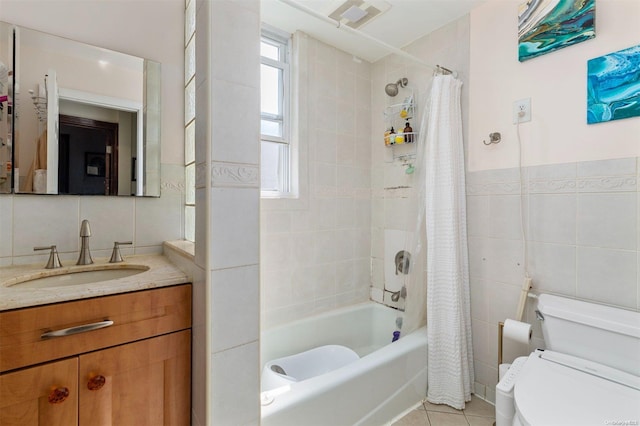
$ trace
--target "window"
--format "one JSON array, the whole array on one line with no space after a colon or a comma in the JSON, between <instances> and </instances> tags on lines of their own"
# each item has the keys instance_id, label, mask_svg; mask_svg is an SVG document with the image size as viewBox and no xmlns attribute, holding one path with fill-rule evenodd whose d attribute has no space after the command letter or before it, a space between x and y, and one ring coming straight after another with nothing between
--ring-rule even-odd
<instances>
[{"instance_id":1,"label":"window","mask_svg":"<svg viewBox=\"0 0 640 426\"><path fill-rule=\"evenodd\" d=\"M284 197L292 195L292 189L290 113L290 68L289 64L290 50L289 36L272 29L263 29L261 40L261 196L266 197Z\"/></svg>"},{"instance_id":2,"label":"window","mask_svg":"<svg viewBox=\"0 0 640 426\"><path fill-rule=\"evenodd\" d=\"M195 18L196 0L185 0L185 112L184 122L185 128L185 195L184 217L185 235L185 240L195 242L195 36Z\"/></svg>"}]
</instances>

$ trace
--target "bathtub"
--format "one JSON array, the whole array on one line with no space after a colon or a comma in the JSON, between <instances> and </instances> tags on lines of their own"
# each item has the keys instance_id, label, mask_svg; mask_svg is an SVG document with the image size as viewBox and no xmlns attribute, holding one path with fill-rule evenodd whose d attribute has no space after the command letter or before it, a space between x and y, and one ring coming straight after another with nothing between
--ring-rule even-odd
<instances>
[{"instance_id":1,"label":"bathtub","mask_svg":"<svg viewBox=\"0 0 640 426\"><path fill-rule=\"evenodd\" d=\"M277 426L298 425L313 426L381 425L389 422L414 406L426 397L427 383L427 337L426 326L391 343L399 311L372 302L339 309L261 332L261 357L262 367L271 360L293 355L324 345L341 345L350 348L360 356L356 361L330 372L285 386L261 392L262 407L261 426Z\"/></svg>"}]
</instances>

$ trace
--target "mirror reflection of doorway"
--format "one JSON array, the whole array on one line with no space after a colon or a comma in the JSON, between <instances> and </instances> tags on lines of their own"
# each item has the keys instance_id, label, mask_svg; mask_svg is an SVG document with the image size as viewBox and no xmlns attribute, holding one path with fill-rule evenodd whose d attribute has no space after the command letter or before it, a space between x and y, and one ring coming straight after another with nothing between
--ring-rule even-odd
<instances>
[{"instance_id":1,"label":"mirror reflection of doorway","mask_svg":"<svg viewBox=\"0 0 640 426\"><path fill-rule=\"evenodd\" d=\"M64 115L60 114L59 119L59 151L58 194L87 195L117 195L118 187L118 123L105 122L86 118Z\"/></svg>"}]
</instances>

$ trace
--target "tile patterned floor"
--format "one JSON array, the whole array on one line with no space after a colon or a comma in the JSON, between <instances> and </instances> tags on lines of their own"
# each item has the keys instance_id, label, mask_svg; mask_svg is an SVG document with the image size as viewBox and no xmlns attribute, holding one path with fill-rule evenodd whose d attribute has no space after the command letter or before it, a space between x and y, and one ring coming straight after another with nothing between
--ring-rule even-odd
<instances>
[{"instance_id":1,"label":"tile patterned floor","mask_svg":"<svg viewBox=\"0 0 640 426\"><path fill-rule=\"evenodd\" d=\"M494 406L480 399L473 396L471 402L468 402L464 410L457 410L445 405L435 405L425 401L422 406L415 409L399 420L392 424L395 426L492 426L495 419L495 410Z\"/></svg>"}]
</instances>

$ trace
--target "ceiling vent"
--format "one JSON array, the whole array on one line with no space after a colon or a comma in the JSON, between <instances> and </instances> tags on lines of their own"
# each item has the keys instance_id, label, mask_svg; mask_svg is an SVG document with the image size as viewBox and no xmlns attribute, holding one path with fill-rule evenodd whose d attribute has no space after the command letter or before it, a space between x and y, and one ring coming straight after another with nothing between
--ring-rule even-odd
<instances>
[{"instance_id":1,"label":"ceiling vent","mask_svg":"<svg viewBox=\"0 0 640 426\"><path fill-rule=\"evenodd\" d=\"M391 5L383 1L377 1L375 6L373 5L374 1L352 0L348 0L341 4L330 14L328 16L336 21L355 29L360 27L369 22L374 18L389 9Z\"/></svg>"}]
</instances>

